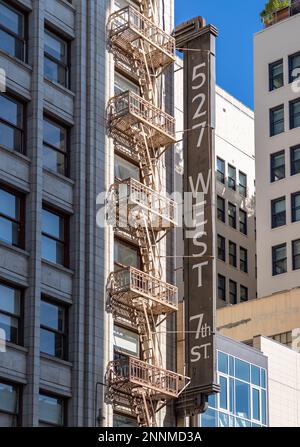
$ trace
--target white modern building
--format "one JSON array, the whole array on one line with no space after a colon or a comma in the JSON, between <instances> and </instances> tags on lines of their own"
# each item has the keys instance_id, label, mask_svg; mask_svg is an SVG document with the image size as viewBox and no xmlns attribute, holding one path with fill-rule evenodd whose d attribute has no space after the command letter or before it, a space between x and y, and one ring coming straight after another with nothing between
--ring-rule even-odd
<instances>
[{"instance_id":1,"label":"white modern building","mask_svg":"<svg viewBox=\"0 0 300 447\"><path fill-rule=\"evenodd\" d=\"M300 127L300 88L296 78L299 74L300 62L300 14L294 14L297 10L290 9L281 21L277 15L271 16L266 28L256 34L254 42L255 76L256 189L258 297L261 297L300 286Z\"/></svg>"}]
</instances>

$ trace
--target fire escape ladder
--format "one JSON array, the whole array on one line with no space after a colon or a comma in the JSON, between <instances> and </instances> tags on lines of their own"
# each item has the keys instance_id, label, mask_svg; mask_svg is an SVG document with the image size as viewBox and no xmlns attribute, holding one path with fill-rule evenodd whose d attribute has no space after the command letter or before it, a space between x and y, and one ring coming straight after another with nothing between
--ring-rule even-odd
<instances>
[{"instance_id":1,"label":"fire escape ladder","mask_svg":"<svg viewBox=\"0 0 300 447\"><path fill-rule=\"evenodd\" d=\"M143 355L143 360L150 364L156 365L157 361L155 353L155 347L153 341L153 328L150 323L147 311L147 307L144 299L143 301L143 313L138 313L136 318L136 322L141 343L141 348Z\"/></svg>"},{"instance_id":2,"label":"fire escape ladder","mask_svg":"<svg viewBox=\"0 0 300 447\"><path fill-rule=\"evenodd\" d=\"M138 234L138 238L141 254L142 259L144 262L144 268L147 273L156 277L161 277L162 273L162 268L160 260L159 249L156 240L155 232L151 226L151 215L150 219L146 217L144 210L140 210L141 222L137 229Z\"/></svg>"}]
</instances>

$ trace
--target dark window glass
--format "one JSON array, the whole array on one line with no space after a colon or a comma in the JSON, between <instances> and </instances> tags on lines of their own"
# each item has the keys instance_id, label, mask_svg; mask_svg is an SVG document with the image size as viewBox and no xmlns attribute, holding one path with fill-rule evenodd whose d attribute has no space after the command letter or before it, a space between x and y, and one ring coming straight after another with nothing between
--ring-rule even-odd
<instances>
[{"instance_id":1,"label":"dark window glass","mask_svg":"<svg viewBox=\"0 0 300 447\"><path fill-rule=\"evenodd\" d=\"M218 371L224 373L224 374L228 374L228 355L222 352L218 351Z\"/></svg>"},{"instance_id":2,"label":"dark window glass","mask_svg":"<svg viewBox=\"0 0 300 447\"><path fill-rule=\"evenodd\" d=\"M240 380L235 380L235 388L236 410L236 415L240 417L250 419L250 385L246 383L239 381Z\"/></svg>"},{"instance_id":3,"label":"dark window glass","mask_svg":"<svg viewBox=\"0 0 300 447\"><path fill-rule=\"evenodd\" d=\"M60 174L65 175L67 174L67 159L68 155L67 130L66 128L52 121L47 118L44 118L44 130L43 157L43 161L44 167Z\"/></svg>"},{"instance_id":4,"label":"dark window glass","mask_svg":"<svg viewBox=\"0 0 300 447\"><path fill-rule=\"evenodd\" d=\"M249 363L236 358L235 361L235 374L237 378L245 381L250 382L250 365Z\"/></svg>"},{"instance_id":5,"label":"dark window glass","mask_svg":"<svg viewBox=\"0 0 300 447\"><path fill-rule=\"evenodd\" d=\"M245 302L248 301L248 288L245 287L241 285L240 288L240 300L241 302Z\"/></svg>"},{"instance_id":6,"label":"dark window glass","mask_svg":"<svg viewBox=\"0 0 300 447\"><path fill-rule=\"evenodd\" d=\"M255 385L260 386L260 368L256 366L252 365L251 366L251 383Z\"/></svg>"},{"instance_id":7,"label":"dark window glass","mask_svg":"<svg viewBox=\"0 0 300 447\"><path fill-rule=\"evenodd\" d=\"M295 175L300 173L300 145L296 146L291 148L291 175Z\"/></svg>"},{"instance_id":8,"label":"dark window glass","mask_svg":"<svg viewBox=\"0 0 300 447\"><path fill-rule=\"evenodd\" d=\"M229 202L228 204L228 208L229 224L232 228L236 229L236 206L233 204Z\"/></svg>"},{"instance_id":9,"label":"dark window glass","mask_svg":"<svg viewBox=\"0 0 300 447\"><path fill-rule=\"evenodd\" d=\"M227 410L228 406L228 399L227 382L227 378L220 376L219 380L220 384L220 385L219 404L221 409L223 409Z\"/></svg>"},{"instance_id":10,"label":"dark window glass","mask_svg":"<svg viewBox=\"0 0 300 447\"><path fill-rule=\"evenodd\" d=\"M247 213L241 209L239 211L239 229L241 233L247 235Z\"/></svg>"},{"instance_id":11,"label":"dark window glass","mask_svg":"<svg viewBox=\"0 0 300 447\"><path fill-rule=\"evenodd\" d=\"M24 108L23 104L8 95L0 94L0 145L8 149L22 153L25 153L24 146Z\"/></svg>"},{"instance_id":12,"label":"dark window glass","mask_svg":"<svg viewBox=\"0 0 300 447\"><path fill-rule=\"evenodd\" d=\"M229 242L229 264L234 267L237 267L237 248L236 244L230 241Z\"/></svg>"},{"instance_id":13,"label":"dark window glass","mask_svg":"<svg viewBox=\"0 0 300 447\"><path fill-rule=\"evenodd\" d=\"M242 197L247 197L247 176L243 172L239 171L239 192Z\"/></svg>"},{"instance_id":14,"label":"dark window glass","mask_svg":"<svg viewBox=\"0 0 300 447\"><path fill-rule=\"evenodd\" d=\"M291 129L296 128L300 126L300 99L296 99L298 100L291 101L290 104L290 127Z\"/></svg>"},{"instance_id":15,"label":"dark window glass","mask_svg":"<svg viewBox=\"0 0 300 447\"><path fill-rule=\"evenodd\" d=\"M299 240L293 241L292 243L292 247L293 265L293 270L297 270L300 269L300 238Z\"/></svg>"},{"instance_id":16,"label":"dark window glass","mask_svg":"<svg viewBox=\"0 0 300 447\"><path fill-rule=\"evenodd\" d=\"M300 75L300 52L296 53L296 54L289 56L289 81L290 83L296 80Z\"/></svg>"},{"instance_id":17,"label":"dark window glass","mask_svg":"<svg viewBox=\"0 0 300 447\"><path fill-rule=\"evenodd\" d=\"M287 272L287 248L286 244L282 244L277 246L272 247L273 270L273 276L279 275Z\"/></svg>"},{"instance_id":18,"label":"dark window glass","mask_svg":"<svg viewBox=\"0 0 300 447\"><path fill-rule=\"evenodd\" d=\"M226 280L224 276L220 275L218 275L218 298L221 300L226 301Z\"/></svg>"},{"instance_id":19,"label":"dark window glass","mask_svg":"<svg viewBox=\"0 0 300 447\"><path fill-rule=\"evenodd\" d=\"M218 234L218 239L217 237L218 243L218 259L224 261L225 263L226 259L226 253L225 242L225 238L219 235Z\"/></svg>"},{"instance_id":20,"label":"dark window glass","mask_svg":"<svg viewBox=\"0 0 300 447\"><path fill-rule=\"evenodd\" d=\"M45 353L49 355L63 359L67 358L66 357L66 313L65 308L61 306L42 299L41 304L41 333L40 348L41 352Z\"/></svg>"},{"instance_id":21,"label":"dark window glass","mask_svg":"<svg viewBox=\"0 0 300 447\"><path fill-rule=\"evenodd\" d=\"M292 208L292 222L295 222L300 221L300 192L299 192L292 194L291 198Z\"/></svg>"},{"instance_id":22,"label":"dark window glass","mask_svg":"<svg viewBox=\"0 0 300 447\"><path fill-rule=\"evenodd\" d=\"M283 197L278 199L272 200L271 204L272 218L272 228L276 228L281 226L286 225L286 201L285 197Z\"/></svg>"},{"instance_id":23,"label":"dark window glass","mask_svg":"<svg viewBox=\"0 0 300 447\"><path fill-rule=\"evenodd\" d=\"M19 196L12 192L0 188L0 240L1 240L9 244L23 248L24 243L23 239L24 233L23 212L23 200Z\"/></svg>"},{"instance_id":24,"label":"dark window glass","mask_svg":"<svg viewBox=\"0 0 300 447\"><path fill-rule=\"evenodd\" d=\"M237 304L237 283L231 280L229 282L229 300L230 304Z\"/></svg>"},{"instance_id":25,"label":"dark window glass","mask_svg":"<svg viewBox=\"0 0 300 447\"><path fill-rule=\"evenodd\" d=\"M280 180L285 178L285 150L281 151L271 155L271 182L279 181Z\"/></svg>"},{"instance_id":26,"label":"dark window glass","mask_svg":"<svg viewBox=\"0 0 300 447\"><path fill-rule=\"evenodd\" d=\"M246 273L248 273L248 254L247 250L242 247L240 247L240 270Z\"/></svg>"},{"instance_id":27,"label":"dark window glass","mask_svg":"<svg viewBox=\"0 0 300 447\"><path fill-rule=\"evenodd\" d=\"M114 413L113 418L113 427L138 427L138 425L136 419L123 415Z\"/></svg>"},{"instance_id":28,"label":"dark window glass","mask_svg":"<svg viewBox=\"0 0 300 447\"><path fill-rule=\"evenodd\" d=\"M283 132L284 132L284 105L282 105L277 107L270 110L270 136L274 136Z\"/></svg>"},{"instance_id":29,"label":"dark window glass","mask_svg":"<svg viewBox=\"0 0 300 447\"><path fill-rule=\"evenodd\" d=\"M12 287L0 282L0 329L4 330L5 336L6 341L17 344L21 343L21 292L19 289Z\"/></svg>"},{"instance_id":30,"label":"dark window glass","mask_svg":"<svg viewBox=\"0 0 300 447\"><path fill-rule=\"evenodd\" d=\"M116 239L114 245L114 256L115 268L131 266L140 270L141 266L141 262L140 255L138 249L132 245L127 244Z\"/></svg>"},{"instance_id":31,"label":"dark window glass","mask_svg":"<svg viewBox=\"0 0 300 447\"><path fill-rule=\"evenodd\" d=\"M275 62L271 64L269 64L269 78L270 82L269 87L270 91L277 89L283 86L284 84L283 59L280 60Z\"/></svg>"},{"instance_id":32,"label":"dark window glass","mask_svg":"<svg viewBox=\"0 0 300 447\"><path fill-rule=\"evenodd\" d=\"M236 190L236 168L230 165L228 165L228 187L233 190Z\"/></svg>"},{"instance_id":33,"label":"dark window glass","mask_svg":"<svg viewBox=\"0 0 300 447\"><path fill-rule=\"evenodd\" d=\"M219 220L225 223L225 201L222 197L218 196L217 199L217 215Z\"/></svg>"},{"instance_id":34,"label":"dark window glass","mask_svg":"<svg viewBox=\"0 0 300 447\"><path fill-rule=\"evenodd\" d=\"M66 217L63 216L57 213L44 208L42 211L42 258L49 261L62 265L67 265L67 236L66 234L67 230L67 226Z\"/></svg>"},{"instance_id":35,"label":"dark window glass","mask_svg":"<svg viewBox=\"0 0 300 447\"><path fill-rule=\"evenodd\" d=\"M24 15L6 3L7 2L0 1L0 48L4 51L13 56L23 61L25 60L25 41L24 37L25 33L25 20Z\"/></svg>"},{"instance_id":36,"label":"dark window glass","mask_svg":"<svg viewBox=\"0 0 300 447\"><path fill-rule=\"evenodd\" d=\"M63 399L41 393L39 395L39 415L40 425L46 426L47 425L60 426L64 426L64 401Z\"/></svg>"},{"instance_id":37,"label":"dark window glass","mask_svg":"<svg viewBox=\"0 0 300 447\"><path fill-rule=\"evenodd\" d=\"M18 425L17 422L19 410L19 388L15 385L4 382L0 382L0 426L5 427L14 427Z\"/></svg>"},{"instance_id":38,"label":"dark window glass","mask_svg":"<svg viewBox=\"0 0 300 447\"><path fill-rule=\"evenodd\" d=\"M223 159L217 158L217 180L220 182L224 184L225 182L225 163Z\"/></svg>"},{"instance_id":39,"label":"dark window glass","mask_svg":"<svg viewBox=\"0 0 300 447\"><path fill-rule=\"evenodd\" d=\"M68 59L68 44L63 40L49 31L45 29L44 64L44 74L46 78L50 80L58 83L66 87L69 87L69 84L68 80L69 76Z\"/></svg>"}]
</instances>

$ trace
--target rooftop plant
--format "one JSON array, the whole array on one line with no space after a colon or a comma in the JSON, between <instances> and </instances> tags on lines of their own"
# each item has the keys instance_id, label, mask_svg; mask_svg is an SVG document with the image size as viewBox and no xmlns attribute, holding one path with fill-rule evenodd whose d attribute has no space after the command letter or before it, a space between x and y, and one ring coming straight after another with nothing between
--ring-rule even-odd
<instances>
[{"instance_id":1,"label":"rooftop plant","mask_svg":"<svg viewBox=\"0 0 300 447\"><path fill-rule=\"evenodd\" d=\"M264 10L260 13L262 20L273 13L279 11L279 10L284 8L290 6L290 0L269 0L265 5L265 6Z\"/></svg>"}]
</instances>

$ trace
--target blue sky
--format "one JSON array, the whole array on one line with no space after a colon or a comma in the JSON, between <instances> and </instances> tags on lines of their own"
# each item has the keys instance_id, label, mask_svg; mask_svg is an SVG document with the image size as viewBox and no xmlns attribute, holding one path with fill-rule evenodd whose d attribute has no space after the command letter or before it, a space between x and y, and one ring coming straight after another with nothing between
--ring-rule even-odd
<instances>
[{"instance_id":1,"label":"blue sky","mask_svg":"<svg viewBox=\"0 0 300 447\"><path fill-rule=\"evenodd\" d=\"M207 22L215 25L219 31L219 36L217 40L217 83L222 87L249 107L253 109L253 34L263 28L262 27L259 14L264 7L266 0L175 0L175 20L177 24L194 17L198 15L205 17Z\"/></svg>"}]
</instances>

